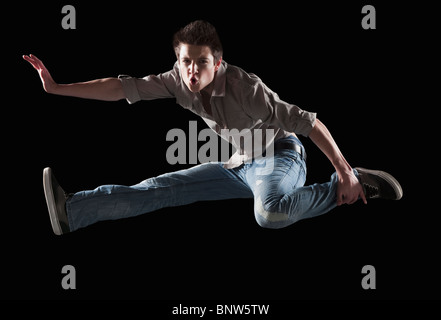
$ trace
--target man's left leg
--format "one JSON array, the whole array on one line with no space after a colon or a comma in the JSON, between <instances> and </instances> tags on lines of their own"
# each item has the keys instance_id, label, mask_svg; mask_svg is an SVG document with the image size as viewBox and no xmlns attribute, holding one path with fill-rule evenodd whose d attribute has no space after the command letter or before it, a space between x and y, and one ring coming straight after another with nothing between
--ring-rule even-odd
<instances>
[{"instance_id":1,"label":"man's left leg","mask_svg":"<svg viewBox=\"0 0 441 320\"><path fill-rule=\"evenodd\" d=\"M338 176L334 172L329 182L304 186L306 175L306 164L302 156L293 150L278 150L272 158L256 160L246 173L247 182L254 194L255 206L255 218L261 227L272 228L282 228L290 225L302 219L314 217L328 212L337 206L337 195ZM398 182L390 175L382 171L369 170L358 168L353 171L359 179L367 198L382 198L398 200L402 195L402 189ZM274 168L269 174L260 168Z\"/></svg>"},{"instance_id":2,"label":"man's left leg","mask_svg":"<svg viewBox=\"0 0 441 320\"><path fill-rule=\"evenodd\" d=\"M311 186L304 186L306 178L306 163L299 153L293 150L280 150L275 152L274 157L254 161L253 164L246 173L247 182L254 194L254 208L256 220L260 226L274 229L286 227L300 220L326 213L336 206L336 198L337 178L335 173L331 178L331 181L323 184L315 184ZM272 172L270 171L261 170L261 167L272 168Z\"/></svg>"}]
</instances>

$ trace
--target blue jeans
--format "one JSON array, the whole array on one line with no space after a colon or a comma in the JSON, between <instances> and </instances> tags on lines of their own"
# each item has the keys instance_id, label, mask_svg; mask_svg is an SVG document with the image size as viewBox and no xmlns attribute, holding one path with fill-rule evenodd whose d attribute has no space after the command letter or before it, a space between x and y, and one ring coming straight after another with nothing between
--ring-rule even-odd
<instances>
[{"instance_id":1,"label":"blue jeans","mask_svg":"<svg viewBox=\"0 0 441 320\"><path fill-rule=\"evenodd\" d=\"M330 182L308 186L304 186L306 175L306 165L300 154L293 150L283 149L275 151L273 157L261 158L232 169L224 169L221 163L206 163L184 170L164 174L154 178L150 178L132 186L112 185L104 185L93 190L77 192L66 202L66 207L71 231L84 227L103 220L112 220L135 216L163 208L182 205L200 201L240 198L254 198L254 213L257 223L261 226L267 228L282 228L290 225L300 220L324 214L336 206L337 177L335 172L331 177ZM294 140L301 145L300 141L293 137L283 138Z\"/></svg>"}]
</instances>

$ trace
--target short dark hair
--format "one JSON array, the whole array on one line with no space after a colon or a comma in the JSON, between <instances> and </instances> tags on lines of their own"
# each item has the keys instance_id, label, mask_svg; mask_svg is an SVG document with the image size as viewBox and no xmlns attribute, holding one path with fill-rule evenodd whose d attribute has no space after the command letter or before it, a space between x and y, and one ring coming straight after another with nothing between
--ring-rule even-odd
<instances>
[{"instance_id":1,"label":"short dark hair","mask_svg":"<svg viewBox=\"0 0 441 320\"><path fill-rule=\"evenodd\" d=\"M208 46L212 52L215 61L213 62L217 63L222 56L223 52L222 45L216 30L213 25L206 21L202 20L199 20L192 22L187 25L174 34L173 41L173 45L177 58L179 58L180 46L182 44Z\"/></svg>"}]
</instances>

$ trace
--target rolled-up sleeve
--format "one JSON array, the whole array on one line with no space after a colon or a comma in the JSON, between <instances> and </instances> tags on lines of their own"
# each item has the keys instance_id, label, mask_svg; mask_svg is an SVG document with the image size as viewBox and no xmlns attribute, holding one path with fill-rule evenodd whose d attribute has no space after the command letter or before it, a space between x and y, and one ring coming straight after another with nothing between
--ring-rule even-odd
<instances>
[{"instance_id":1,"label":"rolled-up sleeve","mask_svg":"<svg viewBox=\"0 0 441 320\"><path fill-rule=\"evenodd\" d=\"M286 131L302 135L308 137L315 124L316 113L305 111L295 105L287 103L281 100L277 94L267 88L259 78L247 95L245 104L247 114L254 119L259 119L263 122L280 128Z\"/></svg>"},{"instance_id":2,"label":"rolled-up sleeve","mask_svg":"<svg viewBox=\"0 0 441 320\"><path fill-rule=\"evenodd\" d=\"M174 98L177 85L178 77L175 69L171 70L171 71L157 75L150 75L143 78L136 78L125 75L119 75L118 77L122 84L126 99L130 105L141 100L149 100L167 98Z\"/></svg>"}]
</instances>

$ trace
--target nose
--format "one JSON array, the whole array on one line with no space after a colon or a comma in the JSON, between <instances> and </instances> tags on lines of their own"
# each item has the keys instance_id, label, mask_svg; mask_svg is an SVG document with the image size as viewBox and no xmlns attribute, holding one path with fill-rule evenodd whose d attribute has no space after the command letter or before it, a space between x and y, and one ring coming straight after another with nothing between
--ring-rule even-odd
<instances>
[{"instance_id":1,"label":"nose","mask_svg":"<svg viewBox=\"0 0 441 320\"><path fill-rule=\"evenodd\" d=\"M189 66L189 70L190 74L197 74L198 72L198 68L196 63L192 62Z\"/></svg>"}]
</instances>

